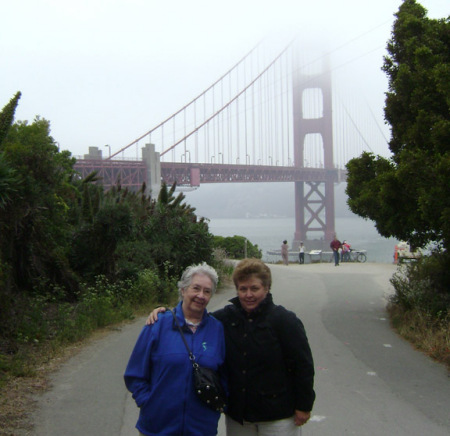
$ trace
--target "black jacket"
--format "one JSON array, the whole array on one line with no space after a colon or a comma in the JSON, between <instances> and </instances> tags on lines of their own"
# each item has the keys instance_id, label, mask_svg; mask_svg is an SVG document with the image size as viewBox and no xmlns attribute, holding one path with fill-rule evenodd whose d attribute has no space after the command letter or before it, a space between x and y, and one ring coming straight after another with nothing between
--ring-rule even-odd
<instances>
[{"instance_id":1,"label":"black jacket","mask_svg":"<svg viewBox=\"0 0 450 436\"><path fill-rule=\"evenodd\" d=\"M231 304L212 314L224 324L226 347L226 366L228 371L230 396L227 414L233 419L239 422L269 421L287 418L294 414L294 410L311 411L316 396L313 389L314 367L311 352L303 325L293 312L273 303L272 294L268 293L257 309L249 314L243 310L237 297L230 300Z\"/></svg>"}]
</instances>

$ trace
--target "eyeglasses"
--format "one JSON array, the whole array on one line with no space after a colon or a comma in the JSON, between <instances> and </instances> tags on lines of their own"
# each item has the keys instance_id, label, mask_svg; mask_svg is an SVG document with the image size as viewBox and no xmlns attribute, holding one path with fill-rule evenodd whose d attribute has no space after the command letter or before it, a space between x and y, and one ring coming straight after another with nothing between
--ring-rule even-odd
<instances>
[{"instance_id":1,"label":"eyeglasses","mask_svg":"<svg viewBox=\"0 0 450 436\"><path fill-rule=\"evenodd\" d=\"M211 295L212 293L212 289L208 288L202 288L201 286L197 285L191 285L188 287L196 293L201 293L199 292L203 291L203 293L207 295Z\"/></svg>"}]
</instances>

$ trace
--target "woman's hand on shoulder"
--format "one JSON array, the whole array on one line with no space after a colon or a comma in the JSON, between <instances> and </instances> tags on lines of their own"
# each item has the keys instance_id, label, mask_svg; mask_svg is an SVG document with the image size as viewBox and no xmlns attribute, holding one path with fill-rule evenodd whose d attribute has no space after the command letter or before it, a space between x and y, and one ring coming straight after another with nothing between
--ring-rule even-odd
<instances>
[{"instance_id":1,"label":"woman's hand on shoulder","mask_svg":"<svg viewBox=\"0 0 450 436\"><path fill-rule=\"evenodd\" d=\"M152 325L158 321L158 313L167 311L165 307L157 307L151 312L146 320L145 324L148 325Z\"/></svg>"}]
</instances>

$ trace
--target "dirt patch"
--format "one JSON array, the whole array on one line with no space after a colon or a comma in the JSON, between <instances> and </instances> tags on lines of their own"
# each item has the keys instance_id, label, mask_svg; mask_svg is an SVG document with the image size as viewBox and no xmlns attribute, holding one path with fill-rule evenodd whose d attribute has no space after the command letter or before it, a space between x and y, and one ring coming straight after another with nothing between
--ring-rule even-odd
<instances>
[{"instance_id":1,"label":"dirt patch","mask_svg":"<svg viewBox=\"0 0 450 436\"><path fill-rule=\"evenodd\" d=\"M62 347L55 352L45 352L37 349L32 357L33 361L37 362L35 369L35 375L30 377L18 377L10 379L0 390L0 436L29 436L33 434L34 424L32 419L33 413L38 408L40 395L51 388L50 379L50 374L57 370L69 359L78 353L85 346L94 340L100 339L110 333L112 328L108 328L96 332L86 340L68 346Z\"/></svg>"}]
</instances>

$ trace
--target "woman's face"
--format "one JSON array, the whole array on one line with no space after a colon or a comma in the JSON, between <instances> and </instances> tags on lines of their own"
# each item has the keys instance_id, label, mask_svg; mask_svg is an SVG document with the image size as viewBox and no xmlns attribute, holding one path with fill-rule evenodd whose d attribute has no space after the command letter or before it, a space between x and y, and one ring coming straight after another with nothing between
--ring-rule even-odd
<instances>
[{"instance_id":1,"label":"woman's face","mask_svg":"<svg viewBox=\"0 0 450 436\"><path fill-rule=\"evenodd\" d=\"M254 275L238 282L237 289L237 293L241 304L245 311L250 312L256 309L259 305L265 298L269 291L268 288L264 287L261 280Z\"/></svg>"},{"instance_id":2,"label":"woman's face","mask_svg":"<svg viewBox=\"0 0 450 436\"><path fill-rule=\"evenodd\" d=\"M210 300L212 295L212 289L213 285L211 280L208 276L201 274L196 274L192 276L191 283L188 287L181 290L181 293L183 301L183 311L186 316L202 316L203 312Z\"/></svg>"}]
</instances>

